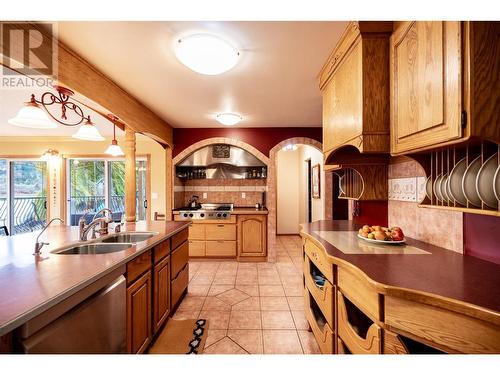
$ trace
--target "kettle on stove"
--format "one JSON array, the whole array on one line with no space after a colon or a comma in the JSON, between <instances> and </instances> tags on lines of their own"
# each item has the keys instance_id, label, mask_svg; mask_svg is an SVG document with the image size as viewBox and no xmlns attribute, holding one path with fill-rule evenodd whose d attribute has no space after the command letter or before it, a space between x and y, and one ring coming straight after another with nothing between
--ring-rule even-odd
<instances>
[{"instance_id":1,"label":"kettle on stove","mask_svg":"<svg viewBox=\"0 0 500 375\"><path fill-rule=\"evenodd\" d=\"M199 198L199 196L195 195L193 195L189 201L188 203L188 207L193 209L197 209L201 208L201 205L198 200Z\"/></svg>"}]
</instances>

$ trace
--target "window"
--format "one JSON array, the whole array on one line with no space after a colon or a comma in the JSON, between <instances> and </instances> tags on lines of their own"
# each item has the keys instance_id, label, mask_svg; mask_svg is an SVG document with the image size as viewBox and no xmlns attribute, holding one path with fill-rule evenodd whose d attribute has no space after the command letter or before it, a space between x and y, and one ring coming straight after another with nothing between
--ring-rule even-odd
<instances>
[{"instance_id":1,"label":"window","mask_svg":"<svg viewBox=\"0 0 500 375\"><path fill-rule=\"evenodd\" d=\"M46 222L47 214L47 188L48 178L46 161L17 159L0 159L0 226L6 226L11 234L17 234L41 229Z\"/></svg>"},{"instance_id":2,"label":"window","mask_svg":"<svg viewBox=\"0 0 500 375\"><path fill-rule=\"evenodd\" d=\"M67 184L68 198L67 213L70 225L74 226L78 225L78 221L85 211L89 213L86 218L87 223L91 220L93 215L106 207L110 208L113 213L113 221L120 222L124 213L125 197L125 162L120 159L112 159L98 158L92 159L72 158L67 161L67 167L69 171ZM146 183L146 167L147 161L139 158L136 162L137 180L137 191L136 196L137 220L145 220L147 216Z\"/></svg>"}]
</instances>

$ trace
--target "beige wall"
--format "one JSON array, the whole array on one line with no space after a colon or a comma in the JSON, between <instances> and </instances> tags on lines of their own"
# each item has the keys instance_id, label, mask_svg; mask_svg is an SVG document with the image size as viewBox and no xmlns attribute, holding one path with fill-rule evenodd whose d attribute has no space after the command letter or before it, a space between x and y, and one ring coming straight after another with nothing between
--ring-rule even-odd
<instances>
[{"instance_id":1,"label":"beige wall","mask_svg":"<svg viewBox=\"0 0 500 375\"><path fill-rule=\"evenodd\" d=\"M325 175L323 169L323 153L311 146L307 145L300 145L298 149L299 153L300 182L299 211L299 219L300 223L307 222L307 206L308 202L307 197L307 193L308 173L306 160L311 159L311 167L319 163L320 167L320 199L312 199L312 222L324 219L325 184Z\"/></svg>"},{"instance_id":2,"label":"beige wall","mask_svg":"<svg viewBox=\"0 0 500 375\"><path fill-rule=\"evenodd\" d=\"M60 155L103 155L106 148L112 141L108 138L102 142L81 141L68 137L0 137L0 156L11 156L40 155L48 149L51 148L59 151ZM166 187L166 152L158 143L145 136L138 134L137 136L136 153L142 155L149 154L151 159L151 193L150 212L152 216L155 211L165 213L166 209L165 205ZM48 194L53 194L53 186L55 181L57 198L53 200L53 195L50 196L49 213L51 217L61 216L60 197L61 192L60 179L60 166L51 162L49 173L49 179L51 187ZM123 147L124 142L123 138L117 137L119 144Z\"/></svg>"},{"instance_id":3,"label":"beige wall","mask_svg":"<svg viewBox=\"0 0 500 375\"><path fill-rule=\"evenodd\" d=\"M300 187L299 158L300 154L299 150L291 151L284 151L280 150L277 154L277 234L297 234L299 231L299 205Z\"/></svg>"}]
</instances>

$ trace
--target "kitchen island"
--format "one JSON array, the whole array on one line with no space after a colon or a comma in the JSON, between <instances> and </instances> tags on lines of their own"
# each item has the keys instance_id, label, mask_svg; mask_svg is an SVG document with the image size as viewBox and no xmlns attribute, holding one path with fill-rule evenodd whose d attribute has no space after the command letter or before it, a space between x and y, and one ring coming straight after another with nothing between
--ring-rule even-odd
<instances>
[{"instance_id":1,"label":"kitchen island","mask_svg":"<svg viewBox=\"0 0 500 375\"><path fill-rule=\"evenodd\" d=\"M161 249L161 259L170 259L170 250L185 244L187 255L187 228L191 222L140 222L125 224L121 232L140 231L154 232L154 236L132 245L126 250L103 254L91 255L67 255L51 253L56 249L78 243L78 228L65 226L50 226L41 238L51 244L44 247L40 256L33 256L35 240L39 232L35 232L7 237L0 237L0 336L7 334L27 322L110 274L118 272L127 275L127 284L153 267L160 258ZM170 292L169 284L166 293ZM177 238L175 245L173 238Z\"/></svg>"},{"instance_id":2,"label":"kitchen island","mask_svg":"<svg viewBox=\"0 0 500 375\"><path fill-rule=\"evenodd\" d=\"M461 254L409 238L404 246L370 244L356 237L359 226L349 221L318 221L302 226L301 234L304 244L304 269L306 313L310 325L323 352L386 353L439 351L453 353L500 353L500 265ZM350 248L342 247L350 243Z\"/></svg>"}]
</instances>

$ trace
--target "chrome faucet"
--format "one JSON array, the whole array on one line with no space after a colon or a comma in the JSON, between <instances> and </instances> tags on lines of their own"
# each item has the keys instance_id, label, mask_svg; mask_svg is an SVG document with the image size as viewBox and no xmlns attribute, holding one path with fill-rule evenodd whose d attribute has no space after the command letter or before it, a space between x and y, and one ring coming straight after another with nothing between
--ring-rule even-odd
<instances>
[{"instance_id":1,"label":"chrome faucet","mask_svg":"<svg viewBox=\"0 0 500 375\"><path fill-rule=\"evenodd\" d=\"M39 255L41 254L41 250L44 245L49 245L49 243L45 242L39 242L39 239L42 234L49 226L53 221L58 220L62 223L64 223L64 221L60 218L54 218L48 222L43 228L41 232L39 234L36 239L35 248L33 255Z\"/></svg>"},{"instance_id":2,"label":"chrome faucet","mask_svg":"<svg viewBox=\"0 0 500 375\"><path fill-rule=\"evenodd\" d=\"M90 210L85 210L83 214L80 218L78 223L79 229L79 235L80 241L87 241L88 232L92 229L92 239L96 239L96 230L95 228L99 223L101 227L98 231L100 235L108 233L108 225L112 220L112 212L109 208L104 208L93 216L92 220L87 226L85 219ZM104 214L105 212L109 212L109 218L105 216L96 218L100 213Z\"/></svg>"}]
</instances>

